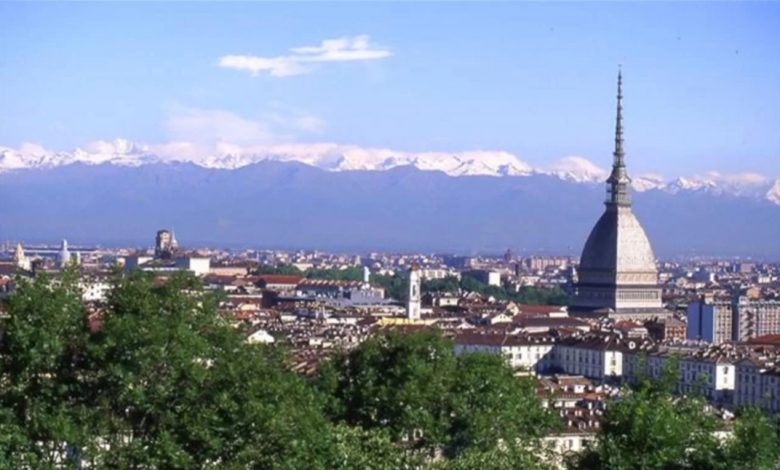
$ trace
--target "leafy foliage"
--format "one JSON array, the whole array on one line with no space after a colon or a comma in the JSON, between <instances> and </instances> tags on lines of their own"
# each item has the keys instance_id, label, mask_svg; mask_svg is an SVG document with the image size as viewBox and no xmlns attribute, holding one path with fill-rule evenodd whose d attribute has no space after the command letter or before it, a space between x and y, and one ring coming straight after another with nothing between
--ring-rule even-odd
<instances>
[{"instance_id":1,"label":"leafy foliage","mask_svg":"<svg viewBox=\"0 0 780 470\"><path fill-rule=\"evenodd\" d=\"M388 470L421 468L424 463L424 456L418 452L409 451L395 444L386 431L381 429L366 430L358 426L351 426L339 424L334 427L336 454L334 462L334 468L349 470Z\"/></svg>"},{"instance_id":2,"label":"leafy foliage","mask_svg":"<svg viewBox=\"0 0 780 470\"><path fill-rule=\"evenodd\" d=\"M286 264L280 264L276 265L261 265L255 270L255 274L268 274L291 275L296 275L303 276L304 272L299 269L295 266Z\"/></svg>"},{"instance_id":3,"label":"leafy foliage","mask_svg":"<svg viewBox=\"0 0 780 470\"><path fill-rule=\"evenodd\" d=\"M432 468L436 470L547 468L539 439L556 426L557 419L546 412L535 398L533 381L515 377L499 356L472 354L454 356L451 342L433 330L410 334L387 333L368 340L354 350L325 364L312 385L286 369L281 349L250 344L217 313L218 298L202 290L200 281L189 275L175 275L159 286L148 274L118 275L109 300L102 308L100 329L89 323L74 272L68 270L58 280L43 276L19 282L17 291L2 302L0 354L0 468L120 468L187 469L193 468L360 469ZM609 405L595 446L571 462L572 469L777 469L780 458L776 426L757 410L742 410L733 427L733 437L723 440L716 435L719 423L706 412L702 398L672 396L674 363L661 380L652 383L645 379ZM446 457L433 463L425 457L434 452Z\"/></svg>"},{"instance_id":4,"label":"leafy foliage","mask_svg":"<svg viewBox=\"0 0 780 470\"><path fill-rule=\"evenodd\" d=\"M426 293L445 293L458 294L462 292L475 292L488 297L493 297L499 300L514 301L523 304L548 305L568 305L571 300L568 294L558 288L552 289L525 286L518 292L513 292L499 286L490 286L472 277L464 276L459 280L452 275L441 279L426 280L421 283L421 292ZM385 289L386 296L402 302L406 302L408 277L405 273L398 273L393 275L372 275L371 281Z\"/></svg>"},{"instance_id":5,"label":"leafy foliage","mask_svg":"<svg viewBox=\"0 0 780 470\"><path fill-rule=\"evenodd\" d=\"M733 439L727 441L725 452L726 458L721 461L721 468L728 468L741 470L756 469L780 469L780 444L776 436L777 429L766 416L756 409L749 408L742 411L733 428Z\"/></svg>"},{"instance_id":6,"label":"leafy foliage","mask_svg":"<svg viewBox=\"0 0 780 470\"><path fill-rule=\"evenodd\" d=\"M570 463L573 469L736 469L779 469L780 450L774 432L767 419L756 411L748 411L736 421L732 438L719 438L720 422L710 413L705 412L707 405L700 396L675 396L671 392L676 364L672 363L658 382L643 380L633 389L626 391L620 400L612 402L605 413L601 431L594 447L578 456Z\"/></svg>"},{"instance_id":7,"label":"leafy foliage","mask_svg":"<svg viewBox=\"0 0 780 470\"><path fill-rule=\"evenodd\" d=\"M269 274L292 275L304 276L311 279L335 280L350 281L360 281L363 277L363 273L362 268L356 266L343 269L334 268L324 269L319 269L313 268L303 271L295 266L287 264L280 264L276 265L260 265L255 272L257 274Z\"/></svg>"},{"instance_id":8,"label":"leafy foliage","mask_svg":"<svg viewBox=\"0 0 780 470\"><path fill-rule=\"evenodd\" d=\"M4 307L5 315L2 321L2 347L0 360L0 464L5 468L56 468L59 461L63 460L64 443L82 446L89 446L88 435L97 418L97 414L89 401L83 397L79 371L88 360L82 355L89 337L79 294L75 284L75 273L67 271L60 282L55 283L46 275L31 281L22 281L17 292L6 300Z\"/></svg>"},{"instance_id":9,"label":"leafy foliage","mask_svg":"<svg viewBox=\"0 0 780 470\"><path fill-rule=\"evenodd\" d=\"M404 274L385 275L373 274L371 276L371 283L382 287L385 291L385 296L391 299L395 299L401 302L406 302L408 294L407 295L408 276Z\"/></svg>"},{"instance_id":10,"label":"leafy foliage","mask_svg":"<svg viewBox=\"0 0 780 470\"><path fill-rule=\"evenodd\" d=\"M0 443L2 458L16 468L53 468L68 454L74 467L80 461L102 468L245 468L250 465L265 468L329 468L334 456L329 424L321 411L321 399L303 380L285 369L281 357L272 350L248 344L218 316L214 299L200 291L199 282L190 276L173 276L163 287L155 287L148 276L138 273L119 280L104 311L101 331L89 334L77 289L69 278L55 284L42 277L22 287L6 303L2 378L10 386L0 389L0 416L4 438Z\"/></svg>"},{"instance_id":11,"label":"leafy foliage","mask_svg":"<svg viewBox=\"0 0 780 470\"><path fill-rule=\"evenodd\" d=\"M350 353L335 360L333 365L323 370L318 383L321 389L336 399L329 408L334 419L366 429L386 429L393 439L410 439L418 448L443 450L446 455L457 460L461 456L473 456L475 452L490 452L502 448L507 455L513 452L529 461L533 460L529 446L555 425L555 419L544 410L536 399L533 383L528 379L517 379L499 356L467 354L457 357L453 355L451 342L433 330L410 334L389 333L368 340Z\"/></svg>"},{"instance_id":12,"label":"leafy foliage","mask_svg":"<svg viewBox=\"0 0 780 470\"><path fill-rule=\"evenodd\" d=\"M337 280L340 281L361 281L363 278L363 271L361 267L354 266L349 268L341 269L334 268L328 269L310 269L305 272L305 277L312 279Z\"/></svg>"}]
</instances>

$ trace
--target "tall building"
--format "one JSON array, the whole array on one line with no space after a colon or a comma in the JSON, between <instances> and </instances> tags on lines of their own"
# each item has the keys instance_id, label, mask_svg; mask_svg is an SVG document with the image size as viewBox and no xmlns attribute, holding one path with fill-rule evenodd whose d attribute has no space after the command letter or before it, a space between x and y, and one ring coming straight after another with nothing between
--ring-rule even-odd
<instances>
[{"instance_id":1,"label":"tall building","mask_svg":"<svg viewBox=\"0 0 780 470\"><path fill-rule=\"evenodd\" d=\"M622 93L622 74L618 74L616 125L612 171L607 180L607 196L604 212L593 228L586 242L581 255L575 298L570 312L575 315L586 316L607 316L613 318L641 320L668 316L669 312L663 309L654 254L646 234L632 211L630 195L630 179L627 172L623 144Z\"/></svg>"},{"instance_id":2,"label":"tall building","mask_svg":"<svg viewBox=\"0 0 780 470\"><path fill-rule=\"evenodd\" d=\"M705 341L710 343L717 344L732 341L734 334L733 311L731 301L714 301L710 298L701 297L701 299L688 305L687 312L687 324L686 335L687 339Z\"/></svg>"},{"instance_id":3,"label":"tall building","mask_svg":"<svg viewBox=\"0 0 780 470\"><path fill-rule=\"evenodd\" d=\"M411 320L419 320L421 317L421 275L416 263L413 262L409 272L408 295L406 311L407 318Z\"/></svg>"},{"instance_id":4,"label":"tall building","mask_svg":"<svg viewBox=\"0 0 780 470\"><path fill-rule=\"evenodd\" d=\"M753 300L735 293L731 300L714 300L710 298L703 297L699 300L688 305L687 314L688 323L687 330L687 339L700 340L716 344L727 342L744 342L752 338L767 335L780 334L780 301L770 300Z\"/></svg>"},{"instance_id":5,"label":"tall building","mask_svg":"<svg viewBox=\"0 0 780 470\"><path fill-rule=\"evenodd\" d=\"M68 244L67 240L63 239L61 245L58 258L60 267L66 267L70 263L71 259L71 255L68 248Z\"/></svg>"},{"instance_id":6,"label":"tall building","mask_svg":"<svg viewBox=\"0 0 780 470\"><path fill-rule=\"evenodd\" d=\"M137 269L158 273L171 273L183 270L189 271L199 276L207 275L210 270L210 258L206 256L201 256L195 252L187 253L178 249L178 244L172 231L163 229L157 232L155 240L155 250L154 257L137 253L126 256L124 262L124 270L129 271Z\"/></svg>"},{"instance_id":7,"label":"tall building","mask_svg":"<svg viewBox=\"0 0 780 470\"><path fill-rule=\"evenodd\" d=\"M27 271L31 270L31 261L25 254L20 242L15 248L13 257L13 261L15 265L19 268Z\"/></svg>"},{"instance_id":8,"label":"tall building","mask_svg":"<svg viewBox=\"0 0 780 470\"><path fill-rule=\"evenodd\" d=\"M155 242L155 258L164 259L168 259L172 258L173 254L176 249L178 244L173 233L165 228L157 231Z\"/></svg>"}]
</instances>

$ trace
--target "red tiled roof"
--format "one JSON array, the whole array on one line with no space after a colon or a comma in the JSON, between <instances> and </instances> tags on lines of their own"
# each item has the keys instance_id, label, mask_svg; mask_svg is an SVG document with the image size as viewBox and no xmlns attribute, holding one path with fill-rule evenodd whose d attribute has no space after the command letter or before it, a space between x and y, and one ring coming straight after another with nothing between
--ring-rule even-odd
<instances>
[{"instance_id":1,"label":"red tiled roof","mask_svg":"<svg viewBox=\"0 0 780 470\"><path fill-rule=\"evenodd\" d=\"M518 304L517 306L523 314L543 314L556 313L566 311L566 307L550 305L538 305L522 304Z\"/></svg>"},{"instance_id":2,"label":"red tiled roof","mask_svg":"<svg viewBox=\"0 0 780 470\"><path fill-rule=\"evenodd\" d=\"M264 275L258 276L258 281L267 284L281 284L296 285L300 283L304 279L302 276L292 275L286 275L268 274Z\"/></svg>"},{"instance_id":3,"label":"red tiled roof","mask_svg":"<svg viewBox=\"0 0 780 470\"><path fill-rule=\"evenodd\" d=\"M780 346L780 334L771 334L765 335L749 339L746 343L753 345L765 345Z\"/></svg>"},{"instance_id":4,"label":"red tiled roof","mask_svg":"<svg viewBox=\"0 0 780 470\"><path fill-rule=\"evenodd\" d=\"M555 318L541 317L528 317L519 315L512 318L513 325L514 324L521 327L538 327L561 328L570 327L568 328L589 327L588 323L580 319L568 317Z\"/></svg>"}]
</instances>

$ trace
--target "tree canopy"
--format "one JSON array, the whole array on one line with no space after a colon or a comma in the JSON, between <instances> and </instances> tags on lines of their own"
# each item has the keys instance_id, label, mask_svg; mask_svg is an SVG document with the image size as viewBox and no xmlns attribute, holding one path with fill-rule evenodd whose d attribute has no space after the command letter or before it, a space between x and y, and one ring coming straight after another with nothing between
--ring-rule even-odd
<instances>
[{"instance_id":1,"label":"tree canopy","mask_svg":"<svg viewBox=\"0 0 780 470\"><path fill-rule=\"evenodd\" d=\"M462 292L475 292L488 297L493 297L499 300L506 300L513 301L523 304L552 305L567 305L570 301L569 295L559 288L542 288L529 286L523 287L516 293L503 287L488 285L470 276L463 276L460 280L454 276L449 276L441 279L424 280L421 284L421 292L426 293L443 293L458 294ZM391 275L373 275L371 281L384 288L387 296L402 302L406 302L408 277L407 273L397 274Z\"/></svg>"},{"instance_id":2,"label":"tree canopy","mask_svg":"<svg viewBox=\"0 0 780 470\"><path fill-rule=\"evenodd\" d=\"M99 332L90 331L75 283L66 277L55 283L43 276L22 284L5 304L0 397L0 459L12 468L55 468L64 463L76 467L80 461L101 468L245 468L249 465L265 468L330 468L334 450L319 396L300 378L284 368L282 357L274 350L249 344L219 317L214 300L201 291L197 279L179 274L158 288L146 274L137 273L119 279L103 312Z\"/></svg>"},{"instance_id":3,"label":"tree canopy","mask_svg":"<svg viewBox=\"0 0 780 470\"><path fill-rule=\"evenodd\" d=\"M625 389L620 399L610 402L602 421L602 428L593 447L573 459L570 466L574 469L592 470L671 469L748 469L767 470L780 468L780 451L774 429L767 417L756 410L745 410L733 424L732 436L726 437L718 431L726 431L724 423L715 417L702 397L674 395L671 389L676 380L677 367L672 360L660 380L653 382L645 378L633 387Z\"/></svg>"},{"instance_id":4,"label":"tree canopy","mask_svg":"<svg viewBox=\"0 0 780 470\"><path fill-rule=\"evenodd\" d=\"M525 462L542 463L537 453L530 450L539 438L555 427L557 419L545 411L535 396L535 387L532 379L516 377L500 356L480 354L454 355L451 342L435 331L424 331L414 334L388 333L369 339L351 352L336 359L321 371L318 383L325 393L334 398L329 407L332 419L362 428L387 430L393 439L409 440L416 448L441 451L453 460L473 458L476 454L496 452L501 448L505 458L512 455L522 456Z\"/></svg>"},{"instance_id":5,"label":"tree canopy","mask_svg":"<svg viewBox=\"0 0 780 470\"><path fill-rule=\"evenodd\" d=\"M85 309L74 271L55 279L42 275L32 280L19 280L17 291L3 300L0 322L0 468L112 468L189 469L193 468L360 469L432 468L436 470L538 468L550 467L540 440L559 423L536 399L533 378L517 378L499 355L454 354L452 342L435 331L379 334L327 362L311 382L288 370L283 349L246 343L244 336L218 314L218 298L202 289L199 279L180 273L159 284L145 273L117 274L108 302L95 311ZM672 395L670 387L674 380L670 375L653 383L645 379L608 404L600 432L593 447L570 461L572 469L777 469L780 458L776 427L764 414L752 409L741 410L728 439L718 437L721 422L712 417L701 397ZM437 454L444 458L432 461L427 457Z\"/></svg>"}]
</instances>

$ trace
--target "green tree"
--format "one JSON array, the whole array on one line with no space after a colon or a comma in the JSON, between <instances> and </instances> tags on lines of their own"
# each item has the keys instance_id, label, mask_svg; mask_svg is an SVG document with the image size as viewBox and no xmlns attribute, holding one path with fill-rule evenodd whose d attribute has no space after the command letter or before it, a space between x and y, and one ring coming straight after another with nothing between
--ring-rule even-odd
<instances>
[{"instance_id":1,"label":"green tree","mask_svg":"<svg viewBox=\"0 0 780 470\"><path fill-rule=\"evenodd\" d=\"M292 275L304 276L304 272L292 265L286 264L279 264L277 265L261 265L255 270L255 274L260 274L258 275L267 274Z\"/></svg>"},{"instance_id":2,"label":"green tree","mask_svg":"<svg viewBox=\"0 0 780 470\"><path fill-rule=\"evenodd\" d=\"M595 446L575 458L570 467L582 469L699 469L718 468L725 458L722 446L715 433L719 428L719 421L711 414L705 412L706 402L699 396L674 396L672 392L679 366L674 359L667 363L661 378L653 383L645 377L632 388L625 388L620 399L611 401L603 417L601 428Z\"/></svg>"},{"instance_id":3,"label":"green tree","mask_svg":"<svg viewBox=\"0 0 780 470\"><path fill-rule=\"evenodd\" d=\"M451 450L456 455L465 449L474 448L484 452L495 449L500 441L504 447L516 446L521 449L531 446L557 426L559 421L542 407L536 396L536 383L532 378L518 378L500 356L483 354L462 354L457 359L457 378L450 393L453 404L452 433Z\"/></svg>"},{"instance_id":4,"label":"green tree","mask_svg":"<svg viewBox=\"0 0 780 470\"><path fill-rule=\"evenodd\" d=\"M218 315L216 298L202 291L200 281L189 275L174 275L163 286L156 286L149 275L138 272L118 279L102 315L102 329L92 334L87 326L79 291L71 273L54 282L44 276L24 283L4 303L2 355L0 359L0 465L4 468L59 468L84 463L93 468L144 468L175 469L208 468L333 468L335 440L322 409L322 398L301 378L286 369L280 350L249 344Z\"/></svg>"},{"instance_id":5,"label":"green tree","mask_svg":"<svg viewBox=\"0 0 780 470\"><path fill-rule=\"evenodd\" d=\"M501 449L503 456L513 462L522 455L526 462L533 461L533 449L539 437L554 426L555 419L546 412L535 397L535 389L530 379L518 379L500 357L480 354L465 354L455 358L452 343L435 330L410 334L388 333L368 340L348 354L337 358L332 365L323 369L317 383L323 392L335 398L328 408L333 419L366 429L386 429L393 440L411 437L419 448L442 451L451 459L465 458L474 459L474 454Z\"/></svg>"},{"instance_id":6,"label":"green tree","mask_svg":"<svg viewBox=\"0 0 780 470\"><path fill-rule=\"evenodd\" d=\"M499 300L511 300L522 304L543 305L569 305L571 297L559 288L543 288L527 286L521 288L520 292L513 292L499 286L490 286L470 276L464 275L460 282L460 287L463 291L472 292L476 292L485 296L493 297Z\"/></svg>"},{"instance_id":7,"label":"green tree","mask_svg":"<svg viewBox=\"0 0 780 470\"><path fill-rule=\"evenodd\" d=\"M754 408L747 408L742 410L734 425L732 438L726 441L726 458L723 462L723 468L742 470L754 469L759 470L770 470L780 468L780 443L777 438L776 430L766 415Z\"/></svg>"},{"instance_id":8,"label":"green tree","mask_svg":"<svg viewBox=\"0 0 780 470\"><path fill-rule=\"evenodd\" d=\"M305 277L312 279L337 280L340 281L362 281L363 277L363 271L361 267L357 266L355 266L342 269L335 268L325 269L310 269L305 272Z\"/></svg>"},{"instance_id":9,"label":"green tree","mask_svg":"<svg viewBox=\"0 0 780 470\"><path fill-rule=\"evenodd\" d=\"M33 280L17 279L18 290L3 302L4 314L0 324L2 335L0 354L0 448L0 464L5 468L58 468L70 449L79 448L84 452L95 452L88 435L96 420L96 414L90 403L84 397L79 374L84 362L83 353L89 334L74 271L69 269L56 282L44 274ZM75 466L75 460L67 460L64 465Z\"/></svg>"},{"instance_id":10,"label":"green tree","mask_svg":"<svg viewBox=\"0 0 780 470\"><path fill-rule=\"evenodd\" d=\"M212 467L244 469L248 465L266 468L326 468L330 454L327 422L321 412L319 399L301 379L284 369L282 357L271 349L249 345L218 316L214 298L201 290L199 281L190 275L176 275L161 287L155 287L145 275L137 273L119 281L110 299L102 330L95 336L90 350L96 372L93 387L101 393L96 398L107 421L105 437L111 448L103 464L113 467L194 468Z\"/></svg>"},{"instance_id":11,"label":"green tree","mask_svg":"<svg viewBox=\"0 0 780 470\"><path fill-rule=\"evenodd\" d=\"M431 465L431 470L515 470L519 469L528 470L554 470L558 468L540 456L546 455L539 447L533 448L523 448L516 446L507 448L495 448L485 451L477 449L468 449L455 458L441 460Z\"/></svg>"},{"instance_id":12,"label":"green tree","mask_svg":"<svg viewBox=\"0 0 780 470\"><path fill-rule=\"evenodd\" d=\"M383 470L416 469L422 468L424 464L424 456L419 452L409 451L394 443L386 431L381 429L366 430L358 426L351 426L340 424L334 428L336 454L332 468L337 468L343 470Z\"/></svg>"},{"instance_id":13,"label":"green tree","mask_svg":"<svg viewBox=\"0 0 780 470\"><path fill-rule=\"evenodd\" d=\"M448 293L457 294L460 290L460 284L457 278L453 276L448 276L441 279L436 279L426 280L422 282L421 287L422 292Z\"/></svg>"},{"instance_id":14,"label":"green tree","mask_svg":"<svg viewBox=\"0 0 780 470\"><path fill-rule=\"evenodd\" d=\"M387 275L372 274L370 279L372 284L378 285L384 289L386 298L394 299L400 302L405 302L407 298L407 292L408 276L399 274Z\"/></svg>"},{"instance_id":15,"label":"green tree","mask_svg":"<svg viewBox=\"0 0 780 470\"><path fill-rule=\"evenodd\" d=\"M334 417L352 425L357 425L367 429L382 427L387 429L395 441L422 431L421 443L425 445L436 445L446 443L450 417L444 401L455 377L455 359L452 353L452 344L438 333L427 331L418 334L408 335L393 333L370 338L347 355L336 359L337 383L332 388L336 398L342 405L337 408L344 413Z\"/></svg>"}]
</instances>

